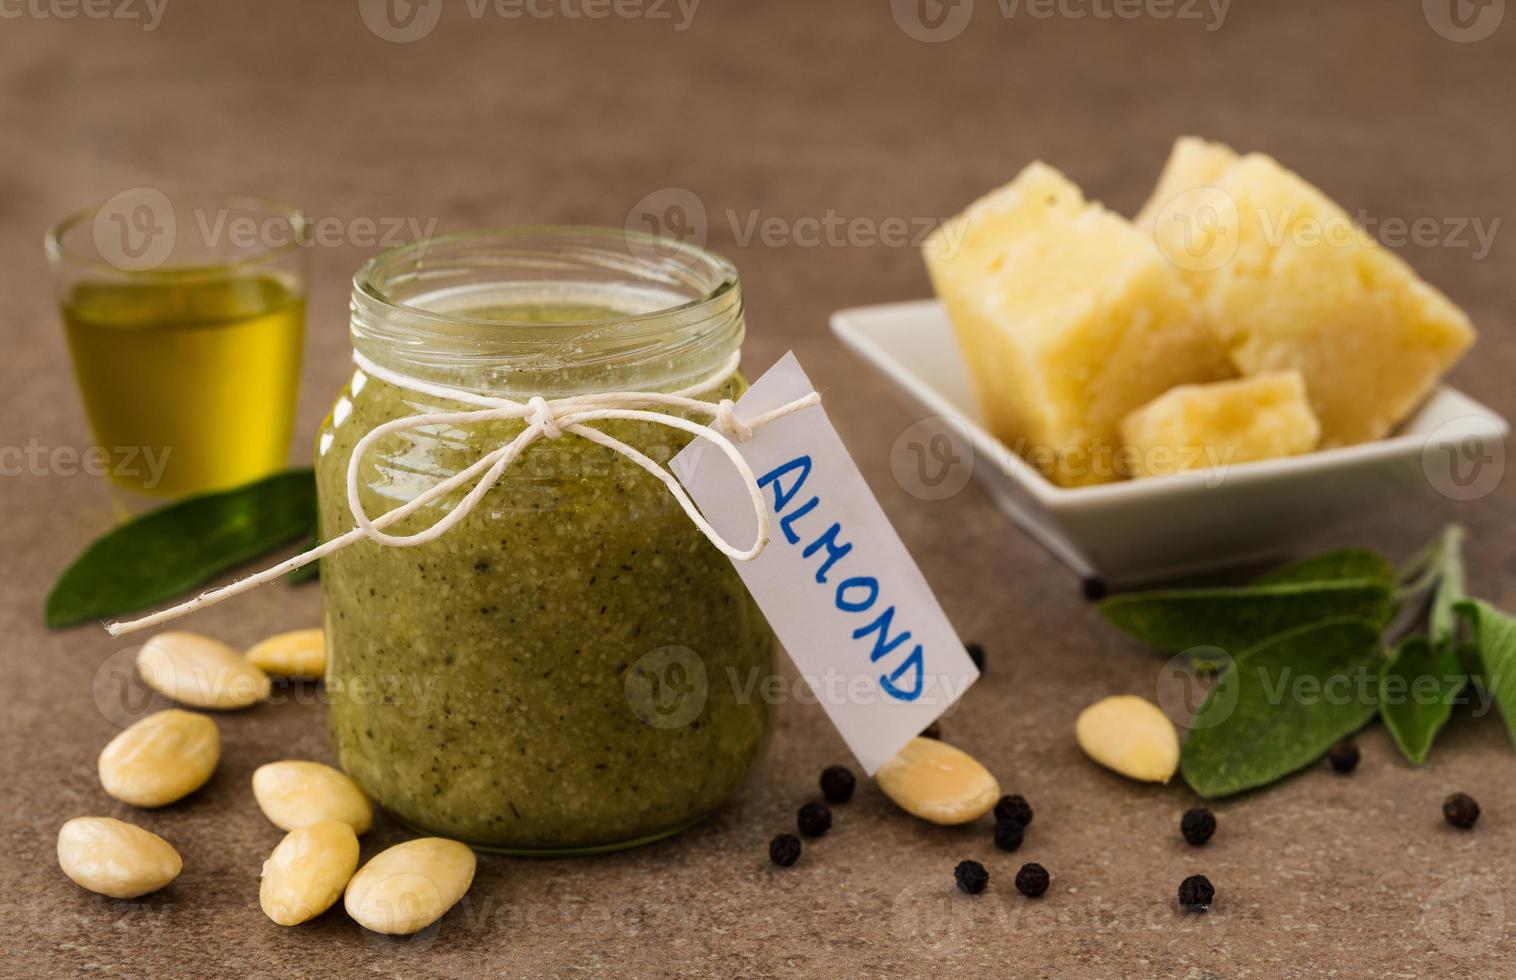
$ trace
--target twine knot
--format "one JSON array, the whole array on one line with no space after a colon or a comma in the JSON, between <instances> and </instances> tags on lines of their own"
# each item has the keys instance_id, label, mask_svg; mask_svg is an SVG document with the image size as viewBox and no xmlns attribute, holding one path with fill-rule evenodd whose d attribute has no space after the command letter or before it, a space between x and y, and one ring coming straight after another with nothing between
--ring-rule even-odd
<instances>
[{"instance_id":1,"label":"twine knot","mask_svg":"<svg viewBox=\"0 0 1516 980\"><path fill-rule=\"evenodd\" d=\"M526 404L527 408L525 419L527 425L540 431L544 437L550 440L555 440L561 437L562 433L552 408L546 399L538 395L530 398Z\"/></svg>"},{"instance_id":2,"label":"twine knot","mask_svg":"<svg viewBox=\"0 0 1516 980\"><path fill-rule=\"evenodd\" d=\"M746 443L754 437L754 427L735 412L735 403L730 399L721 399L717 405L715 417L715 424L717 428L729 435L739 444Z\"/></svg>"}]
</instances>

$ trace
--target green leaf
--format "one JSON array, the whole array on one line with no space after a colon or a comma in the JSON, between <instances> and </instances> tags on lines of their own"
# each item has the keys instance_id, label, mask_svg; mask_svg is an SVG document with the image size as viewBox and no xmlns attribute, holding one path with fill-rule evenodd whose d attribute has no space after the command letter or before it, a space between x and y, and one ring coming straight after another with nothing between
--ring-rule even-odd
<instances>
[{"instance_id":1,"label":"green leaf","mask_svg":"<svg viewBox=\"0 0 1516 980\"><path fill-rule=\"evenodd\" d=\"M1406 759L1417 766L1424 762L1436 736L1452 715L1454 705L1468 678L1457 652L1451 643L1433 644L1423 635L1412 635L1402 641L1392 656L1382 667L1380 679L1380 713L1393 739Z\"/></svg>"},{"instance_id":2,"label":"green leaf","mask_svg":"<svg viewBox=\"0 0 1516 980\"><path fill-rule=\"evenodd\" d=\"M1117 596L1100 603L1100 612L1109 622L1156 649L1174 652L1214 646L1234 656L1286 631L1333 618L1357 617L1382 628L1395 613L1393 583L1378 578L1275 582L1244 587L1158 591Z\"/></svg>"},{"instance_id":3,"label":"green leaf","mask_svg":"<svg viewBox=\"0 0 1516 980\"><path fill-rule=\"evenodd\" d=\"M1260 585L1362 579L1383 581L1388 584L1395 581L1396 571L1387 559L1377 553L1363 549L1342 549L1321 554L1277 569L1258 578L1253 584Z\"/></svg>"},{"instance_id":4,"label":"green leaf","mask_svg":"<svg viewBox=\"0 0 1516 980\"><path fill-rule=\"evenodd\" d=\"M66 568L46 599L45 622L52 628L129 612L171 599L191 590L224 571L313 532L316 519L314 474L310 469L296 469L226 491L189 498L136 517L94 541Z\"/></svg>"},{"instance_id":5,"label":"green leaf","mask_svg":"<svg viewBox=\"0 0 1516 980\"><path fill-rule=\"evenodd\" d=\"M1516 743L1516 619L1480 600L1469 600L1454 604L1455 613L1470 623L1484 686L1492 695L1499 708L1513 742Z\"/></svg>"},{"instance_id":6,"label":"green leaf","mask_svg":"<svg viewBox=\"0 0 1516 980\"><path fill-rule=\"evenodd\" d=\"M1315 762L1338 740L1366 725L1375 716L1383 647L1378 626L1363 620L1346 618L1305 626L1277 636L1241 654L1212 688L1193 721L1181 756L1181 772L1192 789L1205 798L1226 796L1269 784Z\"/></svg>"},{"instance_id":7,"label":"green leaf","mask_svg":"<svg viewBox=\"0 0 1516 980\"><path fill-rule=\"evenodd\" d=\"M1428 627L1432 644L1439 646L1453 646L1457 644L1458 620L1456 606L1465 600L1465 574L1462 556L1462 542L1465 536L1464 530L1456 525L1450 525L1439 538L1435 560L1437 571L1437 584L1433 594Z\"/></svg>"},{"instance_id":8,"label":"green leaf","mask_svg":"<svg viewBox=\"0 0 1516 980\"><path fill-rule=\"evenodd\" d=\"M319 559L293 570L284 576L285 585L294 587L319 578L321 563ZM307 551L317 546L320 542L318 533L313 530L300 545L300 551Z\"/></svg>"}]
</instances>

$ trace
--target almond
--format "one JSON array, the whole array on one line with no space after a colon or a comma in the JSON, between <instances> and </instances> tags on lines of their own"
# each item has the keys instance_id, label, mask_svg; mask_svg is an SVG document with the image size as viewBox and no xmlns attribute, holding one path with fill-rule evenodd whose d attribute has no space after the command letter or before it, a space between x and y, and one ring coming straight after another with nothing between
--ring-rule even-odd
<instances>
[{"instance_id":1,"label":"almond","mask_svg":"<svg viewBox=\"0 0 1516 980\"><path fill-rule=\"evenodd\" d=\"M216 724L207 716L178 709L167 709L145 716L117 735L102 751L98 760L99 777L106 792L116 799L139 807L160 807L176 801L200 788L211 776L219 761L221 742Z\"/></svg>"},{"instance_id":2,"label":"almond","mask_svg":"<svg viewBox=\"0 0 1516 980\"><path fill-rule=\"evenodd\" d=\"M916 737L878 771L876 778L882 791L907 812L936 824L953 825L975 820L993 807L1000 796L1000 787L994 776L980 763L963 751L937 739Z\"/></svg>"},{"instance_id":3,"label":"almond","mask_svg":"<svg viewBox=\"0 0 1516 980\"><path fill-rule=\"evenodd\" d=\"M280 829L289 831L323 821L336 820L349 824L360 835L368 830L372 823L372 807L362 791L346 774L329 766L309 761L287 760L262 765L252 774L252 786L254 795L263 813Z\"/></svg>"},{"instance_id":4,"label":"almond","mask_svg":"<svg viewBox=\"0 0 1516 980\"><path fill-rule=\"evenodd\" d=\"M144 645L137 658L137 668L144 682L153 689L178 702L196 707L216 709L233 709L246 707L267 698L271 688L269 677L228 645L203 635L186 632L171 631L154 636Z\"/></svg>"},{"instance_id":5,"label":"almond","mask_svg":"<svg viewBox=\"0 0 1516 980\"><path fill-rule=\"evenodd\" d=\"M442 838L422 838L394 846L376 856L354 875L346 889L344 903L348 914L363 927L379 933L403 935L420 931L440 918L467 893L475 872L476 862L474 854L465 844Z\"/></svg>"},{"instance_id":6,"label":"almond","mask_svg":"<svg viewBox=\"0 0 1516 980\"><path fill-rule=\"evenodd\" d=\"M174 880L182 869L182 860L176 850L162 838L140 827L107 817L78 817L65 823L58 834L57 851L60 867L70 879L88 890L114 898L133 898L159 890Z\"/></svg>"},{"instance_id":7,"label":"almond","mask_svg":"<svg viewBox=\"0 0 1516 980\"><path fill-rule=\"evenodd\" d=\"M340 898L358 865L359 843L352 827L346 822L327 820L296 829L286 835L263 865L260 889L260 903L266 915L280 925L293 926L322 914Z\"/></svg>"}]
</instances>

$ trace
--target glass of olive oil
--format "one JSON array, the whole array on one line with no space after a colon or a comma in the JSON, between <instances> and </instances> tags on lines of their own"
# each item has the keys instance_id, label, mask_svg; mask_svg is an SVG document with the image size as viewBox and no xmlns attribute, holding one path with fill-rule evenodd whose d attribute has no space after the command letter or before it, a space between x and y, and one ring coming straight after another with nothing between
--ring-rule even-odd
<instances>
[{"instance_id":1,"label":"glass of olive oil","mask_svg":"<svg viewBox=\"0 0 1516 980\"><path fill-rule=\"evenodd\" d=\"M156 496L178 496L245 483L285 467L291 440L303 344L307 274L306 221L298 210L255 198L181 195L171 198L157 190L138 188L67 218L45 239L76 375L100 454L117 486Z\"/></svg>"}]
</instances>

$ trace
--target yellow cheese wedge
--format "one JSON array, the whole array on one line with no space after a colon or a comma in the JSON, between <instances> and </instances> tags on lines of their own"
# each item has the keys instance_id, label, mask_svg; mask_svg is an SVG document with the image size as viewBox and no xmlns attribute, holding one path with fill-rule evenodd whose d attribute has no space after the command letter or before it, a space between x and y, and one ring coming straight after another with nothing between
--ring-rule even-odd
<instances>
[{"instance_id":1,"label":"yellow cheese wedge","mask_svg":"<svg viewBox=\"0 0 1516 980\"><path fill-rule=\"evenodd\" d=\"M1244 376L1288 369L1300 370L1322 428L1322 446L1341 446L1384 437L1418 405L1476 338L1468 317L1443 294L1420 279L1403 260L1377 243L1344 210L1311 185L1264 154L1236 156L1224 147L1181 139L1154 196L1141 213L1161 249L1196 292L1234 365Z\"/></svg>"},{"instance_id":2,"label":"yellow cheese wedge","mask_svg":"<svg viewBox=\"0 0 1516 980\"><path fill-rule=\"evenodd\" d=\"M1127 416L1120 425L1126 460L1136 476L1158 476L1198 469L1219 469L1231 464L1301 454L1315 449L1320 437L1320 423L1310 408L1304 383L1298 370L1207 384L1178 386Z\"/></svg>"},{"instance_id":3,"label":"yellow cheese wedge","mask_svg":"<svg viewBox=\"0 0 1516 980\"><path fill-rule=\"evenodd\" d=\"M1206 188L1210 187L1238 157L1230 147L1195 137L1180 137L1175 143L1157 184L1148 201L1134 219L1134 224L1143 232L1153 236L1160 217L1167 218L1187 214L1185 196L1198 197Z\"/></svg>"},{"instance_id":4,"label":"yellow cheese wedge","mask_svg":"<svg viewBox=\"0 0 1516 980\"><path fill-rule=\"evenodd\" d=\"M986 196L938 229L925 245L925 259L938 295L946 306L967 361L989 430L1062 486L1105 483L1118 478L1119 422L1125 415L1177 384L1215 380L1234 375L1190 291L1149 239L1121 217L1085 200L1079 188L1049 166L1034 162L1010 184Z\"/></svg>"}]
</instances>

